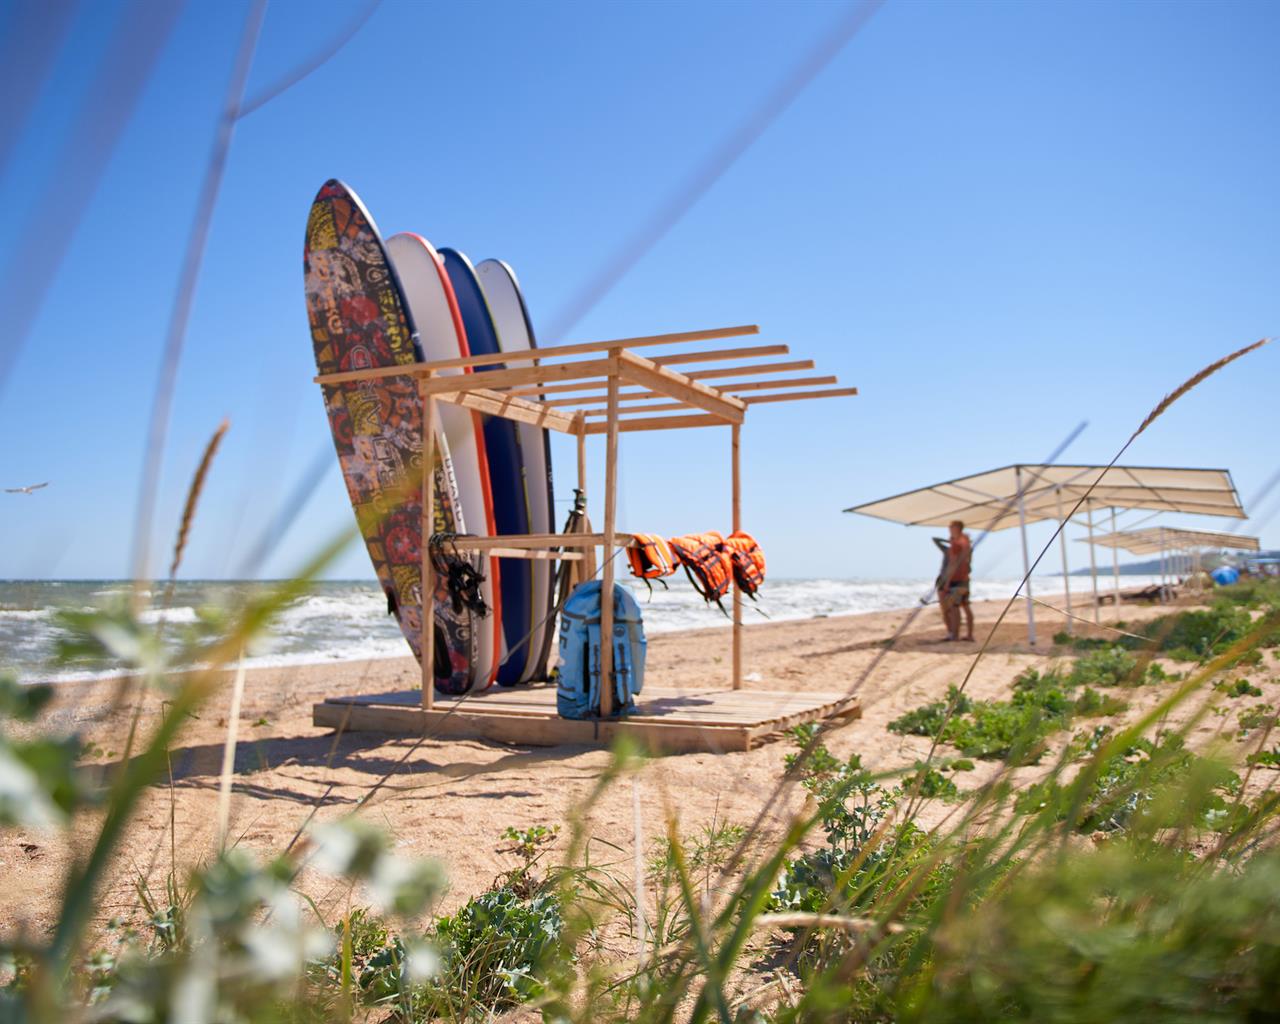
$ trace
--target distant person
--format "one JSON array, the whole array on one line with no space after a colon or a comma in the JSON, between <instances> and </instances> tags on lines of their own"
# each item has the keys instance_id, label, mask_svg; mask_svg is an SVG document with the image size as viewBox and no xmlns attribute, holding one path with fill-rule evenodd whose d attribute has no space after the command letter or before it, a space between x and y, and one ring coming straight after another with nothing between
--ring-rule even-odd
<instances>
[{"instance_id":1,"label":"distant person","mask_svg":"<svg viewBox=\"0 0 1280 1024\"><path fill-rule=\"evenodd\" d=\"M949 542L935 541L945 554L944 564L937 581L937 592L947 634L946 641L959 641L960 618L963 612L966 625L965 641L973 641L973 615L970 603L970 578L972 547L970 539L964 532L964 523L956 519L949 524Z\"/></svg>"}]
</instances>

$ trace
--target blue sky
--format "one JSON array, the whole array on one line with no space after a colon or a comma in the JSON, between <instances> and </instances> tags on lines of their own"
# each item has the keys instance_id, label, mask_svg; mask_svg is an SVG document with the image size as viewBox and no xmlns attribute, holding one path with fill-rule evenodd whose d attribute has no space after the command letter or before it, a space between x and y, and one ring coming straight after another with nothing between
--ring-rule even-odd
<instances>
[{"instance_id":1,"label":"blue sky","mask_svg":"<svg viewBox=\"0 0 1280 1024\"><path fill-rule=\"evenodd\" d=\"M862 392L854 399L757 407L743 430L745 525L763 540L774 574L793 576L926 576L936 559L926 532L840 514L843 507L1000 464L1042 460L1081 419L1090 424L1063 459L1106 462L1158 398L1209 361L1280 327L1276 298L1280 271L1278 6L1271 4L1051 4L888 3L682 221L564 338L541 337L543 344L751 322ZM836 24L848 8L830 3L441 5L388 1L330 63L237 125L187 337L163 468L154 564L165 565L190 475L207 438L224 415L233 423L198 513L184 576L234 575L264 525L328 440L302 302L301 243L310 197L328 176L342 177L362 195L385 235L407 229L480 258L504 257L518 270L536 327L550 325L582 286ZM31 497L0 495L0 577L113 577L126 575L147 423L175 283L247 4L193 0L185 7L88 207L0 398L0 484L53 483ZM1229 467L1246 502L1275 470L1277 348L1268 347L1194 391L1133 446L1127 462ZM25 216L67 154L67 134L124 5L83 2L0 181L15 213L0 225L0 259L6 267L43 242ZM619 525L669 534L729 527L727 431L624 437ZM252 96L319 50L363 5L277 1L270 4L248 83ZM260 574L285 574L351 517L336 463ZM1009 577L1019 568L1015 536L999 535L979 553L978 573ZM372 576L363 550L353 546L334 569L336 576ZM573 453L557 444L559 497L568 498ZM1280 547L1280 516L1263 530L1264 544Z\"/></svg>"}]
</instances>

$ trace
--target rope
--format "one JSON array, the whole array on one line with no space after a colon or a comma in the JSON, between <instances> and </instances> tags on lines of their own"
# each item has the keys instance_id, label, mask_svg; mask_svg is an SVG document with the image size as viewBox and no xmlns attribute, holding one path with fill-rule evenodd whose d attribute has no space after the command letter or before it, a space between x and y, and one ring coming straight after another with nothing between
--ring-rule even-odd
<instances>
[{"instance_id":1,"label":"rope","mask_svg":"<svg viewBox=\"0 0 1280 1024\"><path fill-rule=\"evenodd\" d=\"M1149 643L1154 642L1152 638L1135 634L1099 623L1068 612L1062 609L1032 597L1033 603L1061 614L1074 621L1078 621L1094 627Z\"/></svg>"}]
</instances>

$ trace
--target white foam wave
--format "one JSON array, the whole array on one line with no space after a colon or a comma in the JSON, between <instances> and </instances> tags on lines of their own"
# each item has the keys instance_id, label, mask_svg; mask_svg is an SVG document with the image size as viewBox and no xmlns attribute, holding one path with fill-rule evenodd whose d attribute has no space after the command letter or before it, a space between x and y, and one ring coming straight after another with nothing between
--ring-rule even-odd
<instances>
[{"instance_id":1,"label":"white foam wave","mask_svg":"<svg viewBox=\"0 0 1280 1024\"><path fill-rule=\"evenodd\" d=\"M140 613L139 618L143 623L154 624L159 622L179 624L189 624L198 621L198 616L195 608L185 606L165 609L148 609Z\"/></svg>"},{"instance_id":2,"label":"white foam wave","mask_svg":"<svg viewBox=\"0 0 1280 1024\"><path fill-rule=\"evenodd\" d=\"M244 663L251 667L277 667L409 656L409 650L393 617L386 615L385 599L376 583L338 584L326 584L284 609L267 637L249 651ZM913 608L933 590L930 581L919 579L870 580L862 579L775 580L768 580L755 603L746 601L744 622L786 621ZM50 667L57 633L52 620L55 607L30 608L31 598L11 596L9 608L0 608L0 660L23 680L71 681L118 676L121 669L107 666L94 671ZM655 585L651 597L640 580L623 579L638 599L650 636L682 630L729 627L731 621L714 606L705 605L683 578L676 577L667 590ZM208 601L224 602L230 598L218 586L239 587L243 584L202 585L178 596L180 603L168 610L152 609L143 614L145 621L187 624L197 621L196 608ZM1016 590L1019 580L974 580L971 591L975 600L1008 599ZM1063 588L1061 577L1038 577L1034 582L1036 596L1057 604ZM1071 578L1072 594L1081 595L1091 589L1088 578ZM1121 584L1127 589L1151 582L1145 577L1125 576ZM1100 579L1100 591L1109 592L1112 583ZM169 641L176 641L178 630L168 632Z\"/></svg>"}]
</instances>

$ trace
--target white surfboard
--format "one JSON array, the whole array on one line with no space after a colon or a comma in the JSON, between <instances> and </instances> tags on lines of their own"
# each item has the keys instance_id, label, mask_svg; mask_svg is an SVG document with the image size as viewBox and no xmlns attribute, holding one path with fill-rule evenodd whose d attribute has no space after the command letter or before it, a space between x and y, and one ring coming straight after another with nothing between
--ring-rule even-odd
<instances>
[{"instance_id":1,"label":"white surfboard","mask_svg":"<svg viewBox=\"0 0 1280 1024\"><path fill-rule=\"evenodd\" d=\"M400 233L387 240L386 247L399 280L416 328L424 361L448 359L468 355L465 331L441 257L427 240L413 233ZM493 504L484 449L483 431L477 414L447 401L436 404L451 455L467 532L480 536L494 536ZM498 669L501 640L501 616L498 559L487 560L481 594L491 613L484 621L473 674L475 691L491 685ZM469 372L460 368L441 371L442 375Z\"/></svg>"},{"instance_id":2,"label":"white surfboard","mask_svg":"<svg viewBox=\"0 0 1280 1024\"><path fill-rule=\"evenodd\" d=\"M504 261L489 259L476 265L476 273L487 301L502 352L526 351L536 346L531 324L514 271ZM547 430L533 425L520 423L518 427L521 453L524 461L531 533L555 533L550 453ZM551 613L554 603L555 566L549 560L533 561L533 618L536 626L529 645L522 681L545 679L552 630Z\"/></svg>"}]
</instances>

